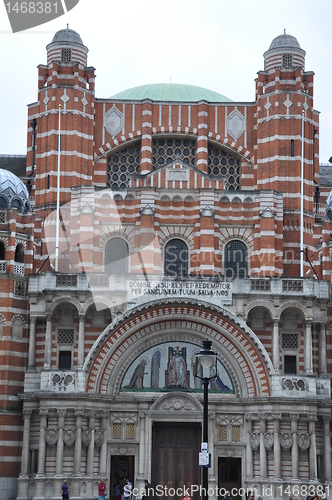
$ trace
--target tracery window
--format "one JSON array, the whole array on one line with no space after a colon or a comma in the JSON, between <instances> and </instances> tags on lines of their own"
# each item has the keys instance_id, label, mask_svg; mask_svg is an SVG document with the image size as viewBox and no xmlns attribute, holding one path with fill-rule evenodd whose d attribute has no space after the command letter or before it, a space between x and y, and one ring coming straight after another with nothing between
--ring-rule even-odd
<instances>
[{"instance_id":1,"label":"tracery window","mask_svg":"<svg viewBox=\"0 0 332 500\"><path fill-rule=\"evenodd\" d=\"M208 153L208 174L214 177L223 177L226 179L225 186L226 190L240 190L240 159L236 157L230 153L214 145L209 144Z\"/></svg>"},{"instance_id":2,"label":"tracery window","mask_svg":"<svg viewBox=\"0 0 332 500\"><path fill-rule=\"evenodd\" d=\"M284 53L282 56L282 64L283 68L292 68L293 64L293 57L291 53Z\"/></svg>"},{"instance_id":3,"label":"tracery window","mask_svg":"<svg viewBox=\"0 0 332 500\"><path fill-rule=\"evenodd\" d=\"M176 160L180 160L185 164L195 166L196 160L196 140L169 137L167 138L162 138L154 139L152 143L152 153L153 157L152 162L152 166L154 170L165 165L171 164Z\"/></svg>"},{"instance_id":4,"label":"tracery window","mask_svg":"<svg viewBox=\"0 0 332 500\"><path fill-rule=\"evenodd\" d=\"M71 48L62 48L61 51L61 62L68 63L70 63L72 58L72 52Z\"/></svg>"},{"instance_id":5,"label":"tracery window","mask_svg":"<svg viewBox=\"0 0 332 500\"><path fill-rule=\"evenodd\" d=\"M130 175L139 173L140 169L140 153L141 147L140 142L136 142L113 153L108 157L107 166L107 186L108 186L115 190L120 189L125 189L129 187L129 181Z\"/></svg>"},{"instance_id":6,"label":"tracery window","mask_svg":"<svg viewBox=\"0 0 332 500\"><path fill-rule=\"evenodd\" d=\"M128 262L129 252L128 245L123 238L116 237L111 239L106 243L105 250L105 269L106 273L111 274L126 274L128 271Z\"/></svg>"},{"instance_id":7,"label":"tracery window","mask_svg":"<svg viewBox=\"0 0 332 500\"><path fill-rule=\"evenodd\" d=\"M248 276L247 249L246 245L242 242L237 240L233 240L227 244L225 248L224 261L224 266L225 274L226 278L230 279L234 279L238 278L242 279Z\"/></svg>"},{"instance_id":8,"label":"tracery window","mask_svg":"<svg viewBox=\"0 0 332 500\"><path fill-rule=\"evenodd\" d=\"M176 278L185 278L188 274L188 248L186 244L183 240L179 239L172 239L167 243L165 247L164 264L164 272L165 276Z\"/></svg>"}]
</instances>

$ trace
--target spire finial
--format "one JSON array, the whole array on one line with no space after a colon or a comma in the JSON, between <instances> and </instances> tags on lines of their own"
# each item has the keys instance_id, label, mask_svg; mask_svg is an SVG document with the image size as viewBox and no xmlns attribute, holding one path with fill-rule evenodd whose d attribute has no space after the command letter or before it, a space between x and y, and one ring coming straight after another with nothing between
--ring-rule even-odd
<instances>
[{"instance_id":1,"label":"spire finial","mask_svg":"<svg viewBox=\"0 0 332 500\"><path fill-rule=\"evenodd\" d=\"M284 29L284 34L286 34L286 29Z\"/></svg>"},{"instance_id":2,"label":"spire finial","mask_svg":"<svg viewBox=\"0 0 332 500\"><path fill-rule=\"evenodd\" d=\"M67 29L69 29L69 23L67 23Z\"/></svg>"}]
</instances>

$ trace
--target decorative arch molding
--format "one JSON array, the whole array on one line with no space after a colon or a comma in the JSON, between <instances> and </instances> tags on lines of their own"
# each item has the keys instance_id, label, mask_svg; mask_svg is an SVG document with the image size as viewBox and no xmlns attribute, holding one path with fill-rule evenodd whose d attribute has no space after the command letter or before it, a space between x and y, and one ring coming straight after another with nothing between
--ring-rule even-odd
<instances>
[{"instance_id":1,"label":"decorative arch molding","mask_svg":"<svg viewBox=\"0 0 332 500\"><path fill-rule=\"evenodd\" d=\"M113 137L108 142L103 144L96 149L94 155L95 162L97 162L112 152L112 153L121 148L122 146L131 144L142 138L141 130L137 130L132 132L124 134L117 138ZM254 155L249 151L235 141L228 138L221 138L218 134L209 132L208 141L218 146L234 154L234 153L240 157L241 161L248 163L253 167L254 165ZM190 127L185 127L181 126L179 131L179 126L175 134L173 129L162 128L157 128L153 129L153 137L172 135L181 135L187 138L197 139L197 129Z\"/></svg>"},{"instance_id":2,"label":"decorative arch molding","mask_svg":"<svg viewBox=\"0 0 332 500\"><path fill-rule=\"evenodd\" d=\"M167 243L171 240L176 238L184 241L188 246L191 252L194 250L194 226L188 231L188 226L168 226L160 225L160 232L159 239L160 247L164 249Z\"/></svg>"},{"instance_id":3,"label":"decorative arch molding","mask_svg":"<svg viewBox=\"0 0 332 500\"><path fill-rule=\"evenodd\" d=\"M100 245L103 250L104 255L106 245L109 240L116 237L124 239L128 245L129 249L129 257L133 253L135 246L134 240L135 234L135 227L124 227L119 224L113 224L109 223L104 225L102 224L103 228L103 232L100 236Z\"/></svg>"},{"instance_id":4,"label":"decorative arch molding","mask_svg":"<svg viewBox=\"0 0 332 500\"><path fill-rule=\"evenodd\" d=\"M291 300L280 305L280 306L277 311L277 315L279 319L284 311L285 312L288 309L296 309L300 311L304 316L304 320L312 320L311 315L308 310L307 307L302 304L299 304L297 301Z\"/></svg>"},{"instance_id":5,"label":"decorative arch molding","mask_svg":"<svg viewBox=\"0 0 332 500\"><path fill-rule=\"evenodd\" d=\"M149 302L127 311L112 322L99 337L95 342L84 364L84 369L88 372L86 388L87 392L114 395L119 391L121 382L126 370L138 355L148 347L157 344L163 334L162 339L179 340L179 330L181 330L181 340L192 342L194 338L198 344L207 337L214 341L213 347L221 358L221 360L229 370L236 392L245 393L250 397L266 395L270 395L270 387L269 376L274 373L273 365L263 345L257 336L246 324L227 309L209 304L203 301L193 301L189 299L163 299ZM243 385L236 389L236 378L242 377ZM117 363L121 356L121 364Z\"/></svg>"},{"instance_id":6,"label":"decorative arch molding","mask_svg":"<svg viewBox=\"0 0 332 500\"><path fill-rule=\"evenodd\" d=\"M172 394L167 394L160 397L154 402L149 411L150 412L166 412L164 411L171 412L179 413L188 412L202 412L203 408L202 404L192 395L187 393L186 393L170 393Z\"/></svg>"},{"instance_id":7,"label":"decorative arch molding","mask_svg":"<svg viewBox=\"0 0 332 500\"><path fill-rule=\"evenodd\" d=\"M58 298L52 302L47 312L51 313L53 317L56 308L60 306L65 304L74 306L77 311L78 315L79 314L83 313L82 306L79 301L73 298L72 296L68 295L63 295L59 298Z\"/></svg>"},{"instance_id":8,"label":"decorative arch molding","mask_svg":"<svg viewBox=\"0 0 332 500\"><path fill-rule=\"evenodd\" d=\"M82 309L82 314L86 315L90 307L97 305L95 304L103 304L105 309L109 309L111 311L114 305L110 297L110 299L105 298L105 296L99 296L97 293L93 292L93 297L90 297L86 302L85 300L84 305ZM92 289L93 291L93 286Z\"/></svg>"},{"instance_id":9,"label":"decorative arch molding","mask_svg":"<svg viewBox=\"0 0 332 500\"><path fill-rule=\"evenodd\" d=\"M258 300L255 300L249 304L247 306L244 311L244 318L248 318L249 314L253 309L257 308L261 308L268 312L271 316L271 320L276 319L278 318L278 314L276 309L274 308L272 304L269 304L264 301L260 299L256 299Z\"/></svg>"},{"instance_id":10,"label":"decorative arch molding","mask_svg":"<svg viewBox=\"0 0 332 500\"><path fill-rule=\"evenodd\" d=\"M220 228L219 239L221 248L224 248L226 244L232 240L236 239L241 241L247 245L248 249L251 253L254 248L254 229L252 228L240 227L242 228L233 227L235 228Z\"/></svg>"}]
</instances>

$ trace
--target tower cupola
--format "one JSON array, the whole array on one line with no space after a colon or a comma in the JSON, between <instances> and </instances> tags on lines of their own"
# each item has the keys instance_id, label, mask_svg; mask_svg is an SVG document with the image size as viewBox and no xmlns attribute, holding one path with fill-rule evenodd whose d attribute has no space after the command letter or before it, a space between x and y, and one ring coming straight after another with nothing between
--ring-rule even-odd
<instances>
[{"instance_id":1,"label":"tower cupola","mask_svg":"<svg viewBox=\"0 0 332 500\"><path fill-rule=\"evenodd\" d=\"M286 33L284 29L284 33L274 38L270 45L269 50L264 53L264 63L265 71L268 71L276 67L288 69L299 67L304 71L305 67L305 58L306 52L301 47L297 39L293 36Z\"/></svg>"},{"instance_id":2,"label":"tower cupola","mask_svg":"<svg viewBox=\"0 0 332 500\"><path fill-rule=\"evenodd\" d=\"M51 43L47 45L47 65L55 61L57 62L70 64L74 62L87 66L87 60L88 48L84 44L79 34L75 31L69 28L67 23L67 28L59 31L55 34Z\"/></svg>"}]
</instances>

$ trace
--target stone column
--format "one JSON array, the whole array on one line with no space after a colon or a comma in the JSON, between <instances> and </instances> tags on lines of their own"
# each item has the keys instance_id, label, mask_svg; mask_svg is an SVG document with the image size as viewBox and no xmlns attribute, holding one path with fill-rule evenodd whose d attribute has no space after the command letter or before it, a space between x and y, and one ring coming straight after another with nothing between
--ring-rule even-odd
<instances>
[{"instance_id":1,"label":"stone column","mask_svg":"<svg viewBox=\"0 0 332 500\"><path fill-rule=\"evenodd\" d=\"M76 437L75 441L74 462L74 475L80 475L81 471L81 464L82 442L82 422L83 410L77 410L75 411L76 419Z\"/></svg>"},{"instance_id":2,"label":"stone column","mask_svg":"<svg viewBox=\"0 0 332 500\"><path fill-rule=\"evenodd\" d=\"M264 441L264 435L266 431L266 419L265 415L260 418L260 478L262 479L267 478L267 455L265 446Z\"/></svg>"},{"instance_id":3,"label":"stone column","mask_svg":"<svg viewBox=\"0 0 332 500\"><path fill-rule=\"evenodd\" d=\"M51 368L52 345L52 316L49 314L47 314L46 319L46 323L45 344L44 364L44 368Z\"/></svg>"},{"instance_id":4,"label":"stone column","mask_svg":"<svg viewBox=\"0 0 332 500\"><path fill-rule=\"evenodd\" d=\"M280 351L279 344L280 344L279 337L279 321L280 320L277 319L273 320L272 342L272 362L276 372L280 372L280 364L279 355Z\"/></svg>"},{"instance_id":5,"label":"stone column","mask_svg":"<svg viewBox=\"0 0 332 500\"><path fill-rule=\"evenodd\" d=\"M280 420L282 419L282 415L278 415L274 415L274 478L280 480L281 478L281 457L280 436Z\"/></svg>"},{"instance_id":6,"label":"stone column","mask_svg":"<svg viewBox=\"0 0 332 500\"><path fill-rule=\"evenodd\" d=\"M246 437L246 471L247 479L251 480L252 478L253 480L253 453L250 440L251 432L252 434L253 425L251 417L248 415L246 415L246 429L245 433Z\"/></svg>"},{"instance_id":7,"label":"stone column","mask_svg":"<svg viewBox=\"0 0 332 500\"><path fill-rule=\"evenodd\" d=\"M41 419L40 422L39 446L38 464L38 468L37 477L43 478L45 475L46 450L46 439L45 441L46 434L47 420L48 410L40 410ZM44 498L44 491L45 485L44 481L37 481L36 493L36 497Z\"/></svg>"},{"instance_id":8,"label":"stone column","mask_svg":"<svg viewBox=\"0 0 332 500\"><path fill-rule=\"evenodd\" d=\"M290 417L291 421L292 443L291 455L292 457L292 476L293 480L298 480L299 478L299 455L297 439L297 434L298 424L299 414L291 414Z\"/></svg>"},{"instance_id":9,"label":"stone column","mask_svg":"<svg viewBox=\"0 0 332 500\"><path fill-rule=\"evenodd\" d=\"M24 423L23 436L22 453L21 472L20 476L28 476L29 472L28 468L29 462L29 455L30 433L30 425L32 410L28 409L24 409L23 412Z\"/></svg>"},{"instance_id":10,"label":"stone column","mask_svg":"<svg viewBox=\"0 0 332 500\"><path fill-rule=\"evenodd\" d=\"M102 412L101 416L102 418L101 427L104 432L103 435L104 435L103 442L100 449L99 466L99 473L102 477L107 475L107 440L109 427L108 425L108 421L109 413L107 412Z\"/></svg>"},{"instance_id":11,"label":"stone column","mask_svg":"<svg viewBox=\"0 0 332 500\"><path fill-rule=\"evenodd\" d=\"M317 415L308 415L309 427L310 442L309 455L309 480L317 480L317 468L316 447L316 442L315 423L317 419Z\"/></svg>"},{"instance_id":12,"label":"stone column","mask_svg":"<svg viewBox=\"0 0 332 500\"><path fill-rule=\"evenodd\" d=\"M331 417L329 416L325 416L323 417L324 425L324 480L327 481L331 481L332 479L331 468L331 438L330 427Z\"/></svg>"},{"instance_id":13,"label":"stone column","mask_svg":"<svg viewBox=\"0 0 332 500\"><path fill-rule=\"evenodd\" d=\"M319 366L319 374L324 375L328 374L327 373L327 367L326 346L326 327L324 323L320 323L319 340L319 352L318 356Z\"/></svg>"},{"instance_id":14,"label":"stone column","mask_svg":"<svg viewBox=\"0 0 332 500\"><path fill-rule=\"evenodd\" d=\"M148 477L146 473L145 474L144 463L144 447L145 425L145 416L144 412L140 412L139 417L139 431L140 435L139 444L139 451L138 472L138 479L142 480L143 482L145 477ZM144 484L142 483L141 487Z\"/></svg>"},{"instance_id":15,"label":"stone column","mask_svg":"<svg viewBox=\"0 0 332 500\"><path fill-rule=\"evenodd\" d=\"M31 315L30 320L30 328L29 343L28 364L28 370L31 370L35 368L35 364L36 342L36 325L37 317Z\"/></svg>"},{"instance_id":16,"label":"stone column","mask_svg":"<svg viewBox=\"0 0 332 500\"><path fill-rule=\"evenodd\" d=\"M305 326L304 348L304 368L305 374L309 375L313 373L312 364L312 332L311 327L312 329L312 325L311 321L306 321Z\"/></svg>"},{"instance_id":17,"label":"stone column","mask_svg":"<svg viewBox=\"0 0 332 500\"><path fill-rule=\"evenodd\" d=\"M93 473L94 453L94 436L95 416L95 412L90 411L89 422L89 428L91 431L91 438L90 442L88 446L87 457L87 475L92 477Z\"/></svg>"},{"instance_id":18,"label":"stone column","mask_svg":"<svg viewBox=\"0 0 332 500\"><path fill-rule=\"evenodd\" d=\"M84 353L85 333L85 318L84 314L80 313L79 316L79 323L78 344L78 368L81 369L83 365L84 361Z\"/></svg>"},{"instance_id":19,"label":"stone column","mask_svg":"<svg viewBox=\"0 0 332 500\"><path fill-rule=\"evenodd\" d=\"M63 437L64 417L65 419L66 410L62 409L58 409L58 438L57 442L56 463L56 475L61 475L63 471L63 452L64 446Z\"/></svg>"}]
</instances>

